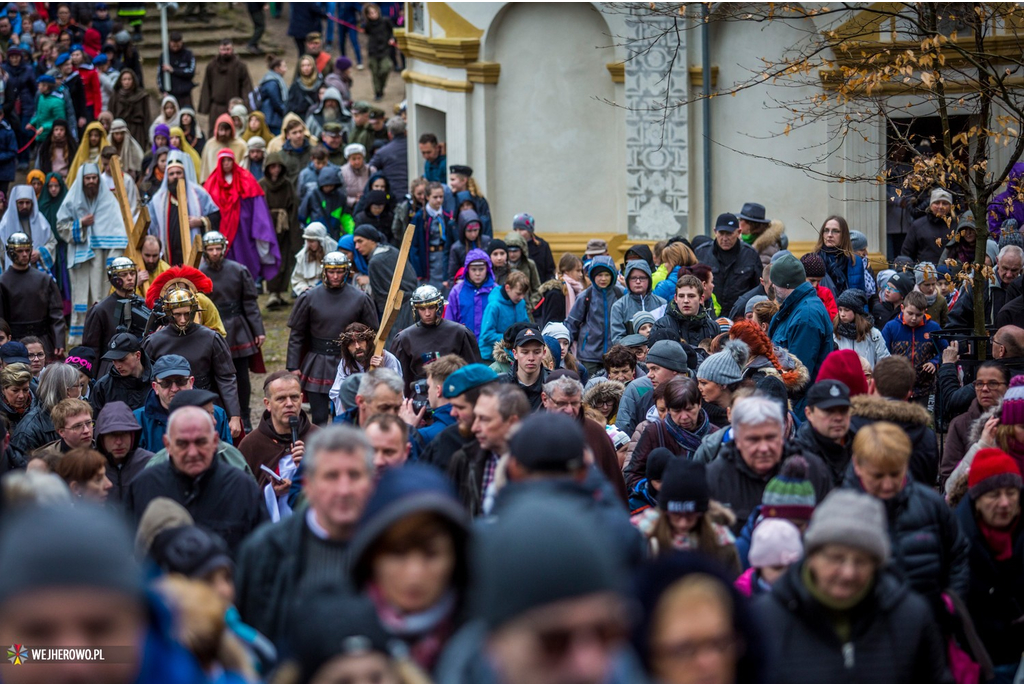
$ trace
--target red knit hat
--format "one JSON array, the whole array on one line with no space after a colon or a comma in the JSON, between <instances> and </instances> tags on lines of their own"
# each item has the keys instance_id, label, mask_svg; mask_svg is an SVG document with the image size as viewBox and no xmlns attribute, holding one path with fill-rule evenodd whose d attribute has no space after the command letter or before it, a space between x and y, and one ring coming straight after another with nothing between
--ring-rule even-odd
<instances>
[{"instance_id":1,"label":"red knit hat","mask_svg":"<svg viewBox=\"0 0 1024 685\"><path fill-rule=\"evenodd\" d=\"M1003 451L997 448L983 448L976 453L969 469L968 478L969 494L972 499L977 499L986 493L999 488L1010 487L1022 489L1022 477L1017 462Z\"/></svg>"},{"instance_id":2,"label":"red knit hat","mask_svg":"<svg viewBox=\"0 0 1024 685\"><path fill-rule=\"evenodd\" d=\"M819 382L823 380L836 380L842 382L849 388L851 397L868 393L867 382L861 364L859 355L851 349L836 350L827 356L821 366L815 382Z\"/></svg>"}]
</instances>

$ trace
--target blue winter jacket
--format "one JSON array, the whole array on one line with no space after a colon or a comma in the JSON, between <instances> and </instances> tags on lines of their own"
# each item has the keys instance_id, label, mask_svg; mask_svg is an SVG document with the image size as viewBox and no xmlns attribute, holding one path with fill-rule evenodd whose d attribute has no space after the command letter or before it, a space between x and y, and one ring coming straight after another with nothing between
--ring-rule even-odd
<instances>
[{"instance_id":1,"label":"blue winter jacket","mask_svg":"<svg viewBox=\"0 0 1024 685\"><path fill-rule=\"evenodd\" d=\"M807 368L812 379L816 378L820 367L826 356L834 350L833 327L826 309L814 288L809 282L805 282L792 291L770 323L769 336L775 345L784 348L797 357Z\"/></svg>"},{"instance_id":2,"label":"blue winter jacket","mask_svg":"<svg viewBox=\"0 0 1024 685\"><path fill-rule=\"evenodd\" d=\"M137 447L156 453L164 449L163 438L167 430L168 414L167 410L163 408L155 392L150 391L142 408L133 411L133 415L141 427ZM220 440L233 445L227 414L223 408L216 406L214 408L216 425Z\"/></svg>"},{"instance_id":3,"label":"blue winter jacket","mask_svg":"<svg viewBox=\"0 0 1024 685\"><path fill-rule=\"evenodd\" d=\"M259 91L262 97L260 108L264 115L267 125L274 134L280 133L280 128L283 122L283 118L287 110L287 102L288 94L287 89L282 89L281 81L268 71L259 84Z\"/></svg>"},{"instance_id":4,"label":"blue winter jacket","mask_svg":"<svg viewBox=\"0 0 1024 685\"><path fill-rule=\"evenodd\" d=\"M457 283L451 290L448 297L448 303L443 317L468 327L479 340L481 332L484 312L489 301L490 294L496 287L491 262L486 253L478 249L469 250L464 261L464 268L468 269L469 264L474 261L484 261L487 266L488 276L480 286L476 287L469 283L465 278Z\"/></svg>"},{"instance_id":5,"label":"blue winter jacket","mask_svg":"<svg viewBox=\"0 0 1024 685\"><path fill-rule=\"evenodd\" d=\"M484 311L478 343L481 355L484 360L493 361L493 348L495 343L501 340L505 330L516 322L528 320L525 298L516 304L512 304L506 293L505 287L496 287L491 290L488 299L488 303Z\"/></svg>"},{"instance_id":6,"label":"blue winter jacket","mask_svg":"<svg viewBox=\"0 0 1024 685\"><path fill-rule=\"evenodd\" d=\"M430 270L430 230L434 222L438 223L441 236L441 250L444 255L444 264L442 268L442 273L436 276L441 280L445 280L448 275L448 263L452 232L454 231L454 223L449 215L445 214L443 210L437 219L431 218L425 208L418 210L413 218L412 223L415 232L410 246L409 261L413 266L418 278L426 280L432 277Z\"/></svg>"},{"instance_id":7,"label":"blue winter jacket","mask_svg":"<svg viewBox=\"0 0 1024 685\"><path fill-rule=\"evenodd\" d=\"M580 293L566 319L565 324L569 331L570 339L578 341L577 358L581 361L599 363L612 344L611 317L611 310L616 301L623 296L623 291L616 283L618 273L611 256L601 255L593 259L588 270L588 276L592 283L598 270L605 270L612 274L611 284L605 289L592 285Z\"/></svg>"}]
</instances>

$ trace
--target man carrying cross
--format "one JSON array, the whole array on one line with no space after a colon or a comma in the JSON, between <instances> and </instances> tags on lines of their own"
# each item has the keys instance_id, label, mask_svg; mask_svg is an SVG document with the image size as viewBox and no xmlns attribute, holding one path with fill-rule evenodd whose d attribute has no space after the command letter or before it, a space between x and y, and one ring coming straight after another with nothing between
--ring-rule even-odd
<instances>
[{"instance_id":1,"label":"man carrying cross","mask_svg":"<svg viewBox=\"0 0 1024 685\"><path fill-rule=\"evenodd\" d=\"M168 163L164 180L159 189L150 202L149 209L151 220L149 233L156 236L165 247L164 254L165 260L172 266L183 265L183 249L189 254L195 238L205 232L218 229L220 222L220 210L204 188L187 180L184 165L180 160L173 160ZM187 232L182 231L181 222L181 214L178 204L178 184L184 184L187 207L188 227ZM183 232L187 235L187 245L183 245Z\"/></svg>"}]
</instances>

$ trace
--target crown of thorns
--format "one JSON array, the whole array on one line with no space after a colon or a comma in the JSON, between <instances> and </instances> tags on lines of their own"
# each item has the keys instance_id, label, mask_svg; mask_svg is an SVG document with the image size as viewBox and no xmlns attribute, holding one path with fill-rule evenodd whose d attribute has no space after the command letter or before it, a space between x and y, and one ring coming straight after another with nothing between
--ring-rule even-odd
<instances>
[{"instance_id":1,"label":"crown of thorns","mask_svg":"<svg viewBox=\"0 0 1024 685\"><path fill-rule=\"evenodd\" d=\"M343 332L339 337L339 343L346 346L357 341L365 341L369 342L374 340L377 334L371 329L368 330L352 332Z\"/></svg>"}]
</instances>

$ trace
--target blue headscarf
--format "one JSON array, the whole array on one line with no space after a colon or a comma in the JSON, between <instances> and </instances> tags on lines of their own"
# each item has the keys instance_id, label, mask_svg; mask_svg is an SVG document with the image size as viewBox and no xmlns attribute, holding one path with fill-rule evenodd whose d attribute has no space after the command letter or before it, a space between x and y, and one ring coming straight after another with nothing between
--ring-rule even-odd
<instances>
[{"instance_id":1,"label":"blue headscarf","mask_svg":"<svg viewBox=\"0 0 1024 685\"><path fill-rule=\"evenodd\" d=\"M368 261L356 250L353 235L349 234L345 234L339 240L337 245L339 250L345 250L351 252L353 256L353 263L357 272L364 275L368 275Z\"/></svg>"}]
</instances>

